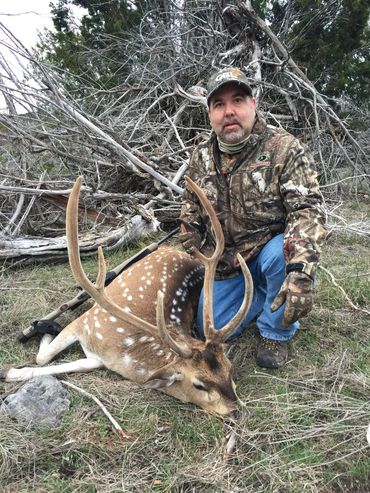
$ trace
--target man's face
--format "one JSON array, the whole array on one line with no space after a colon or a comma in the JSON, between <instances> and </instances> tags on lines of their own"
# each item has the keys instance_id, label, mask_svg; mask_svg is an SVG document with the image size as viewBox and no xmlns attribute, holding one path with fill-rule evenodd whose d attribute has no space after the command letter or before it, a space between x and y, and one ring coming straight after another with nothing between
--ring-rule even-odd
<instances>
[{"instance_id":1,"label":"man's face","mask_svg":"<svg viewBox=\"0 0 370 493\"><path fill-rule=\"evenodd\" d=\"M235 144L240 142L251 133L254 124L256 112L256 100L244 92L244 90L234 83L230 83L220 88L211 98L209 109L208 113L211 125L216 134L223 143L228 144Z\"/></svg>"}]
</instances>

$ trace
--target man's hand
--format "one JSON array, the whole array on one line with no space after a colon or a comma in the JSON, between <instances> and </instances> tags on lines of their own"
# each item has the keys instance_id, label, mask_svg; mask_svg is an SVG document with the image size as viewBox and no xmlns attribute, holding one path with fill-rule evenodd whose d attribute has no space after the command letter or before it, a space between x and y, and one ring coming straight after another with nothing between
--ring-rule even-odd
<instances>
[{"instance_id":1,"label":"man's hand","mask_svg":"<svg viewBox=\"0 0 370 493\"><path fill-rule=\"evenodd\" d=\"M185 251L190 254L193 254L195 249L199 249L202 241L202 237L199 231L195 228L191 228L192 230L188 232L183 223L180 227L180 233L178 238L182 245Z\"/></svg>"},{"instance_id":2,"label":"man's hand","mask_svg":"<svg viewBox=\"0 0 370 493\"><path fill-rule=\"evenodd\" d=\"M288 274L280 290L271 306L271 310L274 311L281 307L284 302L285 306L283 322L283 327L287 327L302 317L308 314L312 308L314 300L314 291L312 278L305 273L292 271Z\"/></svg>"}]
</instances>

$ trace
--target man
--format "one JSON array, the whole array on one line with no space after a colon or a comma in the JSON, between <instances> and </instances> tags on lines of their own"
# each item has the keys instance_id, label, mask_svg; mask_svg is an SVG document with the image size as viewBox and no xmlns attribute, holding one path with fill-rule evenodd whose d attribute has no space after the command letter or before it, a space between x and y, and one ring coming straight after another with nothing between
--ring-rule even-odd
<instances>
[{"instance_id":1,"label":"man","mask_svg":"<svg viewBox=\"0 0 370 493\"><path fill-rule=\"evenodd\" d=\"M312 166L312 158L296 138L284 130L267 125L256 110L256 103L246 77L238 68L222 69L210 78L207 90L208 114L213 131L209 140L196 148L190 162L188 175L203 188L215 208L225 236L225 249L218 267L214 290L214 311L215 327L220 328L234 316L240 306L244 290L244 280L236 258L238 251L244 257L253 277L254 293L251 309L235 335L239 336L254 318L261 335L257 350L256 359L258 365L269 368L280 368L288 360L288 341L293 338L299 326L298 320L309 312L313 306L315 272L319 259L319 252L326 235L322 198ZM180 242L190 254L196 246L203 252L212 251L214 243L209 220L201 209L197 200L190 190L185 190L181 216ZM197 328L203 336L202 308L203 294L198 309Z\"/></svg>"}]
</instances>

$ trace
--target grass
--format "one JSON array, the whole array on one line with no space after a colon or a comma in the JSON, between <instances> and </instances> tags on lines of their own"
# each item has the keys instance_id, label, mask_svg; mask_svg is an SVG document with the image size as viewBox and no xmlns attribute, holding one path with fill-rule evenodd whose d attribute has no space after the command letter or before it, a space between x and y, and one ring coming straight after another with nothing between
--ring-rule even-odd
<instances>
[{"instance_id":1,"label":"grass","mask_svg":"<svg viewBox=\"0 0 370 493\"><path fill-rule=\"evenodd\" d=\"M70 390L71 406L58 429L36 431L0 415L0 493L70 493L166 492L181 493L230 493L234 492L273 493L336 493L341 492L370 493L370 473L369 446L366 440L366 430L370 420L370 372L369 315L349 309L343 296L322 270L318 273L318 297L314 311L304 320L293 349L295 356L281 371L264 370L255 366L253 355L256 341L253 329L235 342L232 357L239 396L244 404L235 422L209 416L192 405L179 402L155 391L147 391L106 370L80 375L68 375L68 380L94 394L101 400L124 429L138 437L135 442L122 441L112 430L110 424L93 402ZM33 339L23 346L14 339L17 332L77 293L67 265L2 269L0 299L0 368L33 362L37 349L37 341ZM364 239L337 235L331 238L322 257L322 264L330 270L355 303L361 308L370 309L370 259L369 246ZM236 449L231 455L224 454L230 432L236 436ZM73 347L61 358L74 359L82 354L78 347ZM111 266L122 262L123 252L108 255ZM0 383L0 393L9 394L17 385ZM96 271L95 258L83 262L88 272ZM66 324L75 314L67 314L61 321Z\"/></svg>"}]
</instances>

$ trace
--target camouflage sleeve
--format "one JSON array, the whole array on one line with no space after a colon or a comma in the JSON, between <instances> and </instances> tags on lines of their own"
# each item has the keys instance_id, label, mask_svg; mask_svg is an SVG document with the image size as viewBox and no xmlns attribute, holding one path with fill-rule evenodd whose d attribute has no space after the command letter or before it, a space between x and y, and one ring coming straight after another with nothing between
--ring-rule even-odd
<instances>
[{"instance_id":1,"label":"camouflage sleeve","mask_svg":"<svg viewBox=\"0 0 370 493\"><path fill-rule=\"evenodd\" d=\"M180 216L180 220L182 224L190 224L201 227L203 224L200 205L197 197L192 191L187 188L185 188L182 198L182 203ZM194 181L197 182L198 168L197 164L199 157L197 151L195 150L192 155L190 161L188 169L186 174Z\"/></svg>"},{"instance_id":2,"label":"camouflage sleeve","mask_svg":"<svg viewBox=\"0 0 370 493\"><path fill-rule=\"evenodd\" d=\"M280 190L282 194L287 214L284 243L284 254L287 263L304 263L304 272L310 275L316 270L322 245L326 237L326 230L325 226L326 218L322 203L323 199L319 188L311 154L303 148L299 141L295 140L290 148L280 179Z\"/></svg>"}]
</instances>

